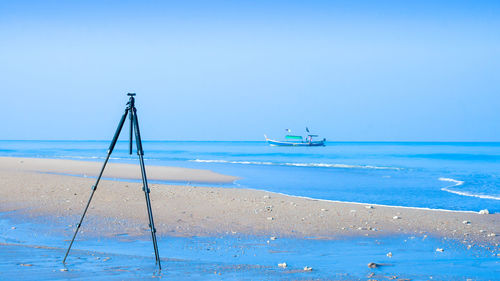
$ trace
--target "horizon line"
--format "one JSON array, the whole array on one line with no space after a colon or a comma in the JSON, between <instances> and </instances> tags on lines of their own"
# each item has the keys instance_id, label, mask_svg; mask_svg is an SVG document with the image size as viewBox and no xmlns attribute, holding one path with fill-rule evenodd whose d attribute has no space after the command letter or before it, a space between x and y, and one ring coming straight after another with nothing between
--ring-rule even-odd
<instances>
[{"instance_id":1,"label":"horizon line","mask_svg":"<svg viewBox=\"0 0 500 281\"><path fill-rule=\"evenodd\" d=\"M427 140L423 141L405 140L344 140L328 141L327 139L326 143L500 143L500 141L459 141L455 140L437 141ZM1 142L6 141L44 141L49 142L51 141L56 142L60 141L61 142L69 141L82 142L88 141L92 142L110 142L110 139L0 139ZM151 139L142 140L142 141L151 142L267 142L264 140L181 140L169 139L171 140L161 139L157 140ZM127 142L130 140L118 140L118 142Z\"/></svg>"}]
</instances>

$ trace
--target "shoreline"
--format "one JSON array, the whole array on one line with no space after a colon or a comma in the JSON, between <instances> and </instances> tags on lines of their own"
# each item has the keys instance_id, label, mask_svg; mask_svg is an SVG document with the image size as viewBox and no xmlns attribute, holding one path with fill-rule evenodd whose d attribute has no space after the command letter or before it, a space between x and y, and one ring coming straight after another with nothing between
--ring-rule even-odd
<instances>
[{"instance_id":1,"label":"shoreline","mask_svg":"<svg viewBox=\"0 0 500 281\"><path fill-rule=\"evenodd\" d=\"M385 207L394 208L409 209L429 211L437 211L446 212L459 213L480 214L476 211L464 210L458 210L440 209L434 208L418 207L402 206L390 205L371 203L367 203L347 201L343 201L317 198L304 196L292 195L284 193L276 192L271 192L273 193L285 196L303 199L309 200L326 202L335 203L344 203L348 204L368 206L377 207ZM260 191L259 189L246 188L249 190L253 190Z\"/></svg>"},{"instance_id":2,"label":"shoreline","mask_svg":"<svg viewBox=\"0 0 500 281\"><path fill-rule=\"evenodd\" d=\"M153 213L159 235L184 236L203 235L208 236L224 233L305 238L310 237L332 239L343 237L373 237L397 234L430 235L449 238L471 245L486 244L498 247L500 240L500 214L481 215L476 212L390 206L309 198L251 189L150 184ZM65 170L86 167L89 162L67 160L49 159L36 159L35 163L25 158L14 158L0 157L0 211L23 210L33 218L47 216L64 221L79 217L86 203L95 179L42 173L47 169L47 164L53 170L55 161L63 164ZM111 236L121 232L130 235L142 235L148 232L143 191L140 183L121 181L101 180L82 228L84 235L89 233L85 229L102 228L107 229ZM176 171L182 171L192 178L193 173L200 178L207 176L210 180L225 179L230 177L203 170L172 168ZM168 173L169 167L160 167L162 171ZM72 225L67 227L68 233L75 229ZM149 175L151 165L146 167ZM102 163L92 162L98 166Z\"/></svg>"},{"instance_id":3,"label":"shoreline","mask_svg":"<svg viewBox=\"0 0 500 281\"><path fill-rule=\"evenodd\" d=\"M263 191L294 198L305 199L309 200L326 202L337 203L344 203L358 205L369 205L379 207L390 207L406 209L449 212L479 214L479 211L465 210L456 210L435 208L419 207L404 206L396 205L391 205L372 203L368 203L349 201L345 201L326 199L316 198L312 197L289 194L280 192L269 191L261 189L251 188L246 187L245 190ZM175 182L174 180L170 181L166 180L157 180L153 179L153 180L157 181L161 181L161 185L185 186L190 187L216 187L223 186L227 188L233 188L233 187L224 185L227 185L235 184L238 179L231 183L221 183L223 182L216 183L195 182L190 182L186 184L184 181ZM70 174L53 172L39 172L43 173L56 175L96 179L98 176L87 176ZM117 181L126 182L131 182L131 180L138 180L140 179L117 178L106 178L102 177L101 180ZM196 185L191 185L193 183ZM151 179L148 179L149 182ZM217 186L214 186L215 183Z\"/></svg>"},{"instance_id":4,"label":"shoreline","mask_svg":"<svg viewBox=\"0 0 500 281\"><path fill-rule=\"evenodd\" d=\"M92 161L84 161L61 159L9 157L0 157L0 170L46 173L65 174L73 176L80 176L84 177L91 176L97 176L103 164L102 162ZM239 178L237 177L219 174L208 170L163 166L156 166L146 165L146 172L148 180L171 181L201 183L224 184L232 183ZM142 179L138 164L133 164L113 163L110 159L102 176L104 178L113 178L138 180Z\"/></svg>"},{"instance_id":5,"label":"shoreline","mask_svg":"<svg viewBox=\"0 0 500 281\"><path fill-rule=\"evenodd\" d=\"M0 170L11 170L42 173L65 176L85 178L97 178L97 171L102 167L102 162L53 158L6 157L0 156ZM164 166L146 165L146 169L148 181L159 181L162 185L215 187L210 184L223 185L234 185L240 178L233 176L216 173L209 170ZM324 199L283 193L251 188L243 188L248 190L263 191L290 197L334 203L344 203L362 205L368 205L382 207L389 207L420 210L467 213L477 214L481 210L458 210L434 208L393 205ZM138 170L138 164L128 164L108 162L101 180L128 182L131 180L141 180L141 176L138 172L132 177L128 172L131 170ZM12 167L6 169L6 165ZM112 169L111 173L108 169ZM152 174L149 170L153 170Z\"/></svg>"}]
</instances>

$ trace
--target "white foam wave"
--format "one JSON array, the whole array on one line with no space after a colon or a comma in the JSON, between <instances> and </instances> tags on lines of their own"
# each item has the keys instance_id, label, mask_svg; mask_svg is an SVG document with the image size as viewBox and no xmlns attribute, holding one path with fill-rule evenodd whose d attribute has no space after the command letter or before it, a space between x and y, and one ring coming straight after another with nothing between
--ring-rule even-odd
<instances>
[{"instance_id":1,"label":"white foam wave","mask_svg":"<svg viewBox=\"0 0 500 281\"><path fill-rule=\"evenodd\" d=\"M196 160L189 160L193 162L204 163L228 163L233 164L256 165L267 165L284 166L307 167L324 167L329 168L364 169L369 169L390 170L401 170L401 168L393 167L386 167L366 165L353 165L341 164L319 163L278 163L272 162L250 161L239 161L217 160L212 160L194 159Z\"/></svg>"},{"instance_id":2,"label":"white foam wave","mask_svg":"<svg viewBox=\"0 0 500 281\"><path fill-rule=\"evenodd\" d=\"M477 194L464 191L459 191L451 189L451 188L463 185L465 181L461 181L449 178L439 178L440 181L452 182L454 184L440 189L443 191L451 193L458 195L470 197L474 197L483 199L487 199L500 200L500 197L496 196L480 194Z\"/></svg>"},{"instance_id":3,"label":"white foam wave","mask_svg":"<svg viewBox=\"0 0 500 281\"><path fill-rule=\"evenodd\" d=\"M95 159L102 160L107 158L104 156L56 156L56 158L60 158L77 159ZM111 157L108 159L113 160L134 160L138 158L134 156L132 157ZM154 160L156 159L148 158L144 158L144 160Z\"/></svg>"},{"instance_id":4,"label":"white foam wave","mask_svg":"<svg viewBox=\"0 0 500 281\"><path fill-rule=\"evenodd\" d=\"M442 181L451 182L455 184L451 186L459 186L464 184L464 181L461 181L450 178L446 178L440 177L439 180ZM450 185L449 187L451 187Z\"/></svg>"},{"instance_id":5,"label":"white foam wave","mask_svg":"<svg viewBox=\"0 0 500 281\"><path fill-rule=\"evenodd\" d=\"M301 198L316 201L326 202L341 203L361 205L367 206L366 205L394 208L410 209L417 210L439 211L443 212L464 213L477 213L476 211L460 210L442 209L436 208L418 207L414 207L395 205L389 205L372 203L368 203L348 201L344 201L325 199L314 198L312 197L292 195L284 193L276 192L269 192L272 193L279 194L291 197L297 198ZM252 189L255 190L260 191L262 190L256 189ZM250 189L252 188L247 188Z\"/></svg>"}]
</instances>

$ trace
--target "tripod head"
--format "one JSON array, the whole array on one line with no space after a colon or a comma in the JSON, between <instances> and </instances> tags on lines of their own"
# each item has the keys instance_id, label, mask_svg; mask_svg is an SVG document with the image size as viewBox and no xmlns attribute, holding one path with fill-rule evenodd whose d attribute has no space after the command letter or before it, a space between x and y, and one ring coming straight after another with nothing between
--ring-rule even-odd
<instances>
[{"instance_id":1,"label":"tripod head","mask_svg":"<svg viewBox=\"0 0 500 281\"><path fill-rule=\"evenodd\" d=\"M127 93L127 96L131 97L130 98L128 102L127 101L127 105L131 105L129 106L132 107L134 106L134 102L135 100L134 96L136 96L136 93Z\"/></svg>"},{"instance_id":2,"label":"tripod head","mask_svg":"<svg viewBox=\"0 0 500 281\"><path fill-rule=\"evenodd\" d=\"M129 100L126 105L127 105L127 110L131 109L135 107L135 100L134 95L135 97L136 93L127 93L127 96L131 97L129 99Z\"/></svg>"}]
</instances>

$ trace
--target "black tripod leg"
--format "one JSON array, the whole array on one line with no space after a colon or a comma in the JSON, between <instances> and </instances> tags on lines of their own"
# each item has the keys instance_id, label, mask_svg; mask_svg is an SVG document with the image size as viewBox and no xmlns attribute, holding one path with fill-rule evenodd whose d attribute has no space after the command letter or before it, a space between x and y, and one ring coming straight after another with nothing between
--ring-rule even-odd
<instances>
[{"instance_id":1,"label":"black tripod leg","mask_svg":"<svg viewBox=\"0 0 500 281\"><path fill-rule=\"evenodd\" d=\"M96 182L92 187L92 191L89 199L83 213L81 218L78 224L70 244L64 257L63 262L64 264L68 255L73 243L82 223L90 204L94 194L100 181L102 175L111 154L114 148L121 131L129 110L129 108L127 108L124 113L120 121L117 129L108 150L106 159L105 160L98 176Z\"/></svg>"},{"instance_id":2,"label":"black tripod leg","mask_svg":"<svg viewBox=\"0 0 500 281\"><path fill-rule=\"evenodd\" d=\"M133 115L131 112L130 117L130 123L129 140L129 152L130 156L132 154L133 142L133 132L134 124L133 119Z\"/></svg>"},{"instance_id":3,"label":"black tripod leg","mask_svg":"<svg viewBox=\"0 0 500 281\"><path fill-rule=\"evenodd\" d=\"M131 111L135 134L136 139L137 153L139 157L142 177L143 183L143 189L145 196L146 201L149 220L149 225L151 232L155 254L156 261L161 271L161 266L159 253L157 244L156 235L156 229L155 229L153 217L151 205L150 198L149 194L150 192L147 181L145 167L143 157L144 153L142 148L142 144L138 122L135 106Z\"/></svg>"}]
</instances>

